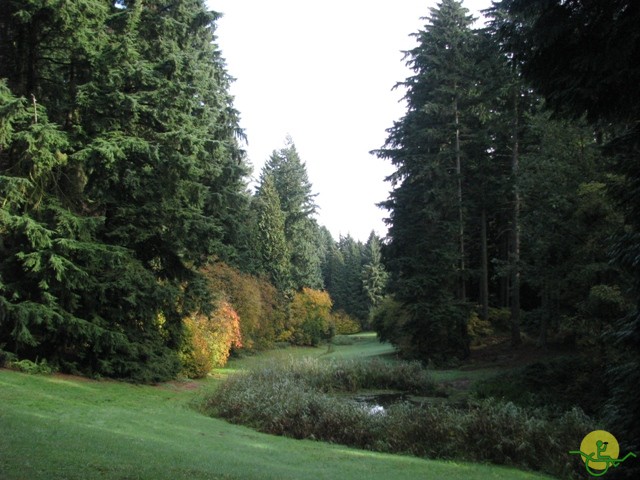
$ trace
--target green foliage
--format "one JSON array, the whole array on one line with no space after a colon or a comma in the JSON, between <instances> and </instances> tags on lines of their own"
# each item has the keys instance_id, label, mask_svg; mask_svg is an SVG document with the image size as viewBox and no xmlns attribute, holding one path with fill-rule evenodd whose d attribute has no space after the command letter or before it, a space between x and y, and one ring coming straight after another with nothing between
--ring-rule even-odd
<instances>
[{"instance_id":1,"label":"green foliage","mask_svg":"<svg viewBox=\"0 0 640 480\"><path fill-rule=\"evenodd\" d=\"M518 58L524 74L545 97L557 113L573 117L587 116L605 147L604 152L614 160L613 170L618 178L611 190L625 221L624 233L617 235L611 253L617 267L623 270L631 281L635 310L614 323L613 333L606 336L612 342L614 360L607 375L612 389L608 410L608 422L625 439L622 446L636 451L640 446L639 414L637 403L629 400L638 396L639 389L640 329L638 302L640 295L640 278L638 274L640 199L639 195L640 173L637 160L640 149L640 130L637 123L640 116L640 101L637 88L640 69L634 59L638 37L633 27L640 17L636 4L630 1L577 4L555 1L524 2L520 0L503 0L500 4L502 16L505 20L501 29L501 37ZM639 468L634 465L618 475L634 478L638 476ZM612 284L598 279L594 284Z\"/></svg>"},{"instance_id":2,"label":"green foliage","mask_svg":"<svg viewBox=\"0 0 640 480\"><path fill-rule=\"evenodd\" d=\"M390 211L389 243L386 247L387 266L392 276L391 288L397 299L404 304L409 317L403 328L409 342L409 353L425 360L443 355L467 356L468 348L465 323L467 315L460 289L463 260L462 254L463 208L460 191L460 166L463 150L459 140L461 129L469 127L465 115L472 99L471 69L474 62L471 55L475 40L470 27L472 19L459 1L447 0L433 8L424 29L415 34L420 44L407 53L407 63L415 74L400 84L407 88L406 98L408 106L405 116L391 127L385 146L376 152L379 157L389 159L397 170L388 178L393 188L388 200L380 204Z\"/></svg>"},{"instance_id":3,"label":"green foliage","mask_svg":"<svg viewBox=\"0 0 640 480\"><path fill-rule=\"evenodd\" d=\"M468 320L467 325L467 330L473 344L480 343L481 338L491 335L495 332L489 320L482 320L476 311L472 311Z\"/></svg>"},{"instance_id":4,"label":"green foliage","mask_svg":"<svg viewBox=\"0 0 640 480\"><path fill-rule=\"evenodd\" d=\"M368 408L346 397L326 393L352 391L364 388L397 388L425 393L434 392L434 385L428 374L416 363L357 362L353 363L307 361L269 365L262 369L230 378L204 402L203 408L206 413L256 428L265 432L299 438L319 439L351 445L360 448L428 457L496 463L538 470L568 478L578 478L584 467L582 462L572 463L567 461L565 445L570 445L595 428L594 423L578 409L560 412L530 411L509 403L487 400L459 408L433 404L419 406L403 403L386 408L384 414L371 414ZM544 462L540 461L540 451L545 451Z\"/></svg>"},{"instance_id":5,"label":"green foliage","mask_svg":"<svg viewBox=\"0 0 640 480\"><path fill-rule=\"evenodd\" d=\"M381 261L380 240L373 231L365 245L348 235L335 242L328 231L325 239L326 251L323 267L323 273L324 283L334 302L334 310L341 311L359 320L362 329L369 329L369 315L372 308L379 303L386 288L387 280L387 273Z\"/></svg>"},{"instance_id":6,"label":"green foliage","mask_svg":"<svg viewBox=\"0 0 640 480\"><path fill-rule=\"evenodd\" d=\"M263 181L254 201L256 220L252 240L254 251L257 273L267 275L270 280L280 291L285 292L289 290L292 284L291 273L290 254L285 232L285 216L281 208L280 196L275 188L273 176L266 176Z\"/></svg>"},{"instance_id":7,"label":"green foliage","mask_svg":"<svg viewBox=\"0 0 640 480\"><path fill-rule=\"evenodd\" d=\"M369 305L369 310L376 307L383 299L387 284L388 276L382 263L381 241L372 231L365 246L363 254L362 281L363 285L363 289L367 297Z\"/></svg>"},{"instance_id":8,"label":"green foliage","mask_svg":"<svg viewBox=\"0 0 640 480\"><path fill-rule=\"evenodd\" d=\"M241 220L235 210L246 199L242 177L246 172L238 142L237 115L227 91L230 81L214 40L216 15L205 10L203 1L179 2L176 8L165 8L161 1L116 5L94 0L71 2L4 2L0 34L0 60L5 78L0 84L0 338L8 339L4 348L23 359L41 358L67 371L153 382L173 377L178 372L183 316L209 301L206 291L196 295L200 281L194 268L208 256L233 257L233 237Z\"/></svg>"},{"instance_id":9,"label":"green foliage","mask_svg":"<svg viewBox=\"0 0 640 480\"><path fill-rule=\"evenodd\" d=\"M34 362L27 359L11 361L8 362L8 367L25 373L32 374L48 375L56 372L55 367L50 366L45 359L41 361Z\"/></svg>"},{"instance_id":10,"label":"green foliage","mask_svg":"<svg viewBox=\"0 0 640 480\"><path fill-rule=\"evenodd\" d=\"M403 348L407 348L409 343L407 335L404 331L404 327L409 319L408 313L400 302L390 296L386 296L372 312L371 321L372 327L376 332L380 341L384 342L388 341L397 347Z\"/></svg>"},{"instance_id":11,"label":"green foliage","mask_svg":"<svg viewBox=\"0 0 640 480\"><path fill-rule=\"evenodd\" d=\"M278 151L274 151L262 170L257 196L269 205L269 214L265 212L258 216L257 246L259 252L267 247L278 263L271 262L286 273L290 285L275 282L281 290L292 288L297 290L306 287L317 289L323 288L320 261L319 228L313 216L316 210L311 184L308 179L305 165L301 160L291 138L287 138L286 146ZM269 262L263 259L257 261L264 271L269 269ZM266 216L268 220L260 220Z\"/></svg>"},{"instance_id":12,"label":"green foliage","mask_svg":"<svg viewBox=\"0 0 640 480\"><path fill-rule=\"evenodd\" d=\"M606 367L595 357L578 356L580 357L567 357L544 362L538 362L480 381L474 388L475 397L482 399L491 397L511 402L523 408L535 408L550 407L562 412L576 406L595 418L601 417L609 392L607 383L602 380L606 373Z\"/></svg>"}]
</instances>

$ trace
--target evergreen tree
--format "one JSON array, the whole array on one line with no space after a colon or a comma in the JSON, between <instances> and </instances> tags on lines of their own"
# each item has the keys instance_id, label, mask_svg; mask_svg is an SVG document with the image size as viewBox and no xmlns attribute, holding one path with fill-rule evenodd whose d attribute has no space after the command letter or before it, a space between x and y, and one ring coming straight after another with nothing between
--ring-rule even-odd
<instances>
[{"instance_id":1,"label":"evergreen tree","mask_svg":"<svg viewBox=\"0 0 640 480\"><path fill-rule=\"evenodd\" d=\"M26 358L47 358L67 369L153 382L173 376L179 369L177 354L182 338L182 318L190 309L206 307L207 299L197 287L200 282L193 269L210 254L225 255L233 227L230 220L235 202L242 198L241 178L245 171L238 145L237 115L227 91L229 81L213 37L216 15L206 11L202 1L107 2L96 0L37 2L3 1L0 25L0 64L9 88L2 91L1 125L4 132L0 154L3 195L3 242L0 328L13 342L10 348ZM28 226L29 235L18 233Z\"/></svg>"},{"instance_id":2,"label":"evergreen tree","mask_svg":"<svg viewBox=\"0 0 640 480\"><path fill-rule=\"evenodd\" d=\"M615 170L623 179L613 192L619 200L627 225L624 233L620 235L613 249L614 259L633 279L636 308L633 313L620 319L613 337L618 348L618 357L609 372L612 395L607 409L610 426L620 433L622 446L634 451L640 448L640 408L637 401L640 378L640 275L636 264L640 254L640 198L638 194L640 182L640 168L637 160L640 154L640 99L637 87L640 79L640 68L637 60L640 42L637 26L640 16L640 9L637 2L626 0L610 2L584 2L504 0L497 5L508 19L501 29L502 37L522 63L523 73L542 94L555 110L578 118L584 115L597 126L604 122L616 125L620 132L608 143L606 151L616 160ZM639 468L631 466L616 474L630 478L637 478Z\"/></svg>"},{"instance_id":3,"label":"evergreen tree","mask_svg":"<svg viewBox=\"0 0 640 480\"><path fill-rule=\"evenodd\" d=\"M387 265L392 275L392 288L410 312L411 318L406 327L410 333L415 355L424 359L447 355L467 356L468 350L466 327L467 309L464 304L464 211L461 187L463 166L463 147L460 134L465 128L464 114L472 85L469 73L473 63L471 58L474 36L470 28L473 19L458 1L445 0L432 10L425 29L416 35L419 45L407 54L409 65L416 74L402 83L407 89L408 112L391 128L385 147L377 152L378 156L390 159L398 170L388 178L394 188L388 200L381 205L390 210Z\"/></svg>"},{"instance_id":4,"label":"evergreen tree","mask_svg":"<svg viewBox=\"0 0 640 480\"><path fill-rule=\"evenodd\" d=\"M288 292L292 285L291 277L290 256L285 234L285 216L281 209L280 199L271 175L266 175L263 179L254 201L255 209L255 228L252 235L254 254L257 259L257 272L267 275L272 283L282 292Z\"/></svg>"},{"instance_id":5,"label":"evergreen tree","mask_svg":"<svg viewBox=\"0 0 640 480\"><path fill-rule=\"evenodd\" d=\"M373 231L372 231L364 247L363 258L362 279L363 289L368 301L369 311L379 305L384 296L387 282L387 273L382 263L381 246L380 240Z\"/></svg>"},{"instance_id":6,"label":"evergreen tree","mask_svg":"<svg viewBox=\"0 0 640 480\"><path fill-rule=\"evenodd\" d=\"M285 224L285 236L290 255L291 275L294 287L299 289L305 286L313 288L322 288L322 282L319 251L319 238L318 225L313 218L316 208L312 186L308 178L305 165L301 160L292 139L288 137L285 147L273 153L265 165L261 174L261 182L267 176L271 176L276 190L279 196Z\"/></svg>"}]
</instances>

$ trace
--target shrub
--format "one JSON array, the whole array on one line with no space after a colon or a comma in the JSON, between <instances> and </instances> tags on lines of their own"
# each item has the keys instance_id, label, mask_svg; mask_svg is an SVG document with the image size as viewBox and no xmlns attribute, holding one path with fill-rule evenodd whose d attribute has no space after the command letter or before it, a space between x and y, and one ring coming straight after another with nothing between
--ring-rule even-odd
<instances>
[{"instance_id":1,"label":"shrub","mask_svg":"<svg viewBox=\"0 0 640 480\"><path fill-rule=\"evenodd\" d=\"M332 304L329 294L325 291L316 290L305 287L300 291L295 294L290 306L290 312L292 329L292 333L290 338L291 342L297 345L306 345L317 346L321 340L326 339L331 337L331 316L330 312Z\"/></svg>"},{"instance_id":2,"label":"shrub","mask_svg":"<svg viewBox=\"0 0 640 480\"><path fill-rule=\"evenodd\" d=\"M335 333L339 335L348 335L358 333L362 330L359 322L341 310L331 315L331 320L335 327Z\"/></svg>"},{"instance_id":3,"label":"shrub","mask_svg":"<svg viewBox=\"0 0 640 480\"><path fill-rule=\"evenodd\" d=\"M387 408L384 415L373 415L366 406L360 405L345 396L331 393L370 388L399 388L433 391L433 384L428 380L428 373L416 363L370 362L323 362L312 358L297 362L292 359L281 364L272 363L259 370L230 377L203 403L204 412L259 429L264 432L299 438L316 439L341 443L360 448L425 457L495 463L542 471L565 478L581 478L585 468L580 460L568 457L567 450L577 446L586 433L598 427L578 408L563 412L540 409L527 409L511 403L488 399L471 403L463 407L434 404L418 406L405 402Z\"/></svg>"},{"instance_id":4,"label":"shrub","mask_svg":"<svg viewBox=\"0 0 640 480\"><path fill-rule=\"evenodd\" d=\"M0 344L0 368L1 368L7 365L11 362L16 360L18 358L13 353L3 350L4 344Z\"/></svg>"},{"instance_id":5,"label":"shrub","mask_svg":"<svg viewBox=\"0 0 640 480\"><path fill-rule=\"evenodd\" d=\"M404 327L409 319L409 315L400 302L396 301L393 297L387 296L381 302L372 312L371 319L371 323L381 342L388 341L400 349L408 348L410 343L410 339L404 331Z\"/></svg>"},{"instance_id":6,"label":"shrub","mask_svg":"<svg viewBox=\"0 0 640 480\"><path fill-rule=\"evenodd\" d=\"M490 322L490 321L481 319L476 311L472 311L469 317L467 324L467 331L472 342L473 343L478 343L481 338L491 335L495 332L494 331Z\"/></svg>"},{"instance_id":7,"label":"shrub","mask_svg":"<svg viewBox=\"0 0 640 480\"><path fill-rule=\"evenodd\" d=\"M276 288L264 279L243 273L224 263L218 262L207 265L202 271L208 281L209 287L219 299L226 301L231 304L238 315L243 336L243 348L251 350L270 349L284 328L285 310Z\"/></svg>"},{"instance_id":8,"label":"shrub","mask_svg":"<svg viewBox=\"0 0 640 480\"><path fill-rule=\"evenodd\" d=\"M45 358L39 362L36 360L35 362L28 359L24 359L22 360L11 360L6 364L11 368L25 373L32 374L41 374L48 375L56 372L56 368L48 364L47 360Z\"/></svg>"},{"instance_id":9,"label":"shrub","mask_svg":"<svg viewBox=\"0 0 640 480\"><path fill-rule=\"evenodd\" d=\"M213 313L209 316L198 314L190 316L184 319L184 323L187 333L181 357L184 375L191 378L201 378L205 376L214 368L221 367L227 363L232 347L242 347L239 317L229 303L223 301Z\"/></svg>"},{"instance_id":10,"label":"shrub","mask_svg":"<svg viewBox=\"0 0 640 480\"><path fill-rule=\"evenodd\" d=\"M525 407L539 407L552 406L561 412L576 405L591 415L601 411L608 396L607 385L603 380L606 366L599 362L597 358L571 356L545 362L538 362L482 380L475 385L473 393L479 399L494 397Z\"/></svg>"}]
</instances>

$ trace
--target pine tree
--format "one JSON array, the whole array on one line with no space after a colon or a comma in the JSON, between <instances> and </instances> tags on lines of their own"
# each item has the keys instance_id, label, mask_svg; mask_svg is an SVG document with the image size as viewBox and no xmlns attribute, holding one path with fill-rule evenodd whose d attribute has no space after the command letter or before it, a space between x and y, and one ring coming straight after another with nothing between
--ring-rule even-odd
<instances>
[{"instance_id":1,"label":"pine tree","mask_svg":"<svg viewBox=\"0 0 640 480\"><path fill-rule=\"evenodd\" d=\"M168 6L161 1L108 3L98 0L71 2L4 1L0 22L0 60L9 90L3 92L1 119L4 133L0 162L3 181L3 245L2 272L0 329L14 340L13 348L26 358L47 358L67 369L149 381L171 378L179 369L177 354L182 338L182 318L189 310L206 305L208 299L195 289L200 282L193 268L213 254L225 255L232 233L233 207L244 196L241 178L245 171L238 143L237 115L227 92L229 79L214 41L215 14L206 11L202 1L180 1ZM31 193L21 201L15 192ZM26 238L17 228L30 228ZM41 312L21 315L25 308Z\"/></svg>"},{"instance_id":2,"label":"pine tree","mask_svg":"<svg viewBox=\"0 0 640 480\"><path fill-rule=\"evenodd\" d=\"M375 233L372 231L364 247L363 257L362 278L363 289L368 301L368 308L369 312L379 304L383 298L385 293L388 275L382 263L381 244L380 240Z\"/></svg>"},{"instance_id":3,"label":"pine tree","mask_svg":"<svg viewBox=\"0 0 640 480\"><path fill-rule=\"evenodd\" d=\"M253 241L253 249L257 265L256 269L258 273L266 274L272 283L277 287L280 292L289 292L292 287L290 257L285 234L285 216L281 208L280 199L271 175L266 175L263 179L254 201L255 209L255 228L252 235Z\"/></svg>"},{"instance_id":4,"label":"pine tree","mask_svg":"<svg viewBox=\"0 0 640 480\"><path fill-rule=\"evenodd\" d=\"M284 148L273 152L270 158L265 165L261 174L261 179L267 176L271 176L280 201L285 223L285 235L290 256L291 276L295 288L299 289L303 287L322 288L322 282L319 251L319 227L313 218L316 208L312 186L308 178L305 164L301 160L293 142L289 136Z\"/></svg>"},{"instance_id":5,"label":"pine tree","mask_svg":"<svg viewBox=\"0 0 640 480\"><path fill-rule=\"evenodd\" d=\"M503 0L498 6L508 19L500 30L504 41L522 64L523 73L541 93L557 113L563 113L578 118L584 115L596 125L606 122L615 125L620 129L605 150L616 160L615 171L624 179L619 187L613 190L625 215L626 229L618 238L612 250L614 261L633 278L636 307L634 312L620 319L616 325L617 333L610 338L618 348L618 357L615 365L611 366L608 377L612 393L607 410L608 422L621 435L621 446L633 451L640 448L640 406L635 400L638 396L640 353L640 279L637 266L640 255L640 195L640 171L637 160L640 153L640 98L637 86L640 82L640 70L637 59L639 40L637 25L640 18L640 9L637 2L627 0L611 2L583 2ZM622 478L637 478L638 466L630 466L617 474Z\"/></svg>"},{"instance_id":6,"label":"pine tree","mask_svg":"<svg viewBox=\"0 0 640 480\"><path fill-rule=\"evenodd\" d=\"M415 355L425 359L445 355L466 356L468 349L466 335L467 310L464 304L464 211L462 187L463 155L461 133L465 128L464 114L470 91L469 74L474 37L470 27L472 19L459 1L445 0L433 9L425 29L416 35L419 45L407 54L409 65L416 74L402 83L407 89L408 110L404 118L394 124L384 148L377 151L378 156L390 159L398 170L388 178L394 188L388 200L381 205L390 210L388 257L387 264L392 275L392 288L411 313L409 325Z\"/></svg>"}]
</instances>

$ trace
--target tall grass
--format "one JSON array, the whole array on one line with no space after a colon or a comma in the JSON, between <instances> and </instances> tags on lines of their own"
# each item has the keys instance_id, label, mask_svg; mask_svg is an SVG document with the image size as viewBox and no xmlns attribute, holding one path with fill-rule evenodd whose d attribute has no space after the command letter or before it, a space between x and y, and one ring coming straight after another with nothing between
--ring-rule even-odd
<instances>
[{"instance_id":1,"label":"tall grass","mask_svg":"<svg viewBox=\"0 0 640 480\"><path fill-rule=\"evenodd\" d=\"M263 432L299 438L323 440L377 451L410 454L422 457L488 462L538 470L565 478L576 478L585 471L582 463L566 454L590 431L596 429L593 423L579 408L557 414L541 409L533 410L490 399L475 402L463 407L436 405L421 407L406 403L400 403L385 410L383 414L372 414L369 409L339 392L354 392L361 389L392 389L424 394L436 394L437 390L427 371L418 364L377 360L366 362L330 362L307 359L270 364L245 374L231 377L206 399L202 407L205 413L255 428Z\"/></svg>"}]
</instances>

